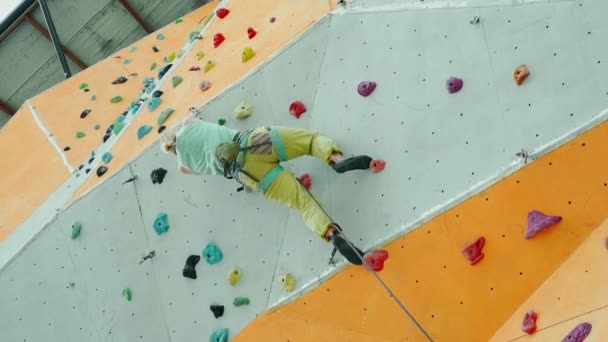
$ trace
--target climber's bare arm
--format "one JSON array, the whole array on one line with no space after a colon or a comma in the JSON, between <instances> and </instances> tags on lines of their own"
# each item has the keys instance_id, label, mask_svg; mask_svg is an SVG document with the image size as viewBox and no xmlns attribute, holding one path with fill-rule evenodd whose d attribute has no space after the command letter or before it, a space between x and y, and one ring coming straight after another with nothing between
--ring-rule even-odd
<instances>
[{"instance_id":1,"label":"climber's bare arm","mask_svg":"<svg viewBox=\"0 0 608 342\"><path fill-rule=\"evenodd\" d=\"M183 173L185 174L194 175L195 173L188 169L182 166L179 166L179 170Z\"/></svg>"}]
</instances>

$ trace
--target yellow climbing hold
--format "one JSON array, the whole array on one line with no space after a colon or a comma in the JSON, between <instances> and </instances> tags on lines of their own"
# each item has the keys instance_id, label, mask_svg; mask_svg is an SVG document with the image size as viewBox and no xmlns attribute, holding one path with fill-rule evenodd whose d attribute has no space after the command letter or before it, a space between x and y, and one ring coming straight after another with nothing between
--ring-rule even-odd
<instances>
[{"instance_id":1,"label":"yellow climbing hold","mask_svg":"<svg viewBox=\"0 0 608 342\"><path fill-rule=\"evenodd\" d=\"M285 273L281 278L281 282L285 291L290 292L292 292L295 288L296 283L295 278L289 273Z\"/></svg>"},{"instance_id":2,"label":"yellow climbing hold","mask_svg":"<svg viewBox=\"0 0 608 342\"><path fill-rule=\"evenodd\" d=\"M197 61L199 61L205 57L205 53L203 51L199 51L196 53L196 57Z\"/></svg>"},{"instance_id":3,"label":"yellow climbing hold","mask_svg":"<svg viewBox=\"0 0 608 342\"><path fill-rule=\"evenodd\" d=\"M205 64L204 69L205 72L209 72L216 64L216 63L210 60Z\"/></svg>"},{"instance_id":4,"label":"yellow climbing hold","mask_svg":"<svg viewBox=\"0 0 608 342\"><path fill-rule=\"evenodd\" d=\"M172 62L176 57L176 53L174 52L172 52L166 57L169 62Z\"/></svg>"},{"instance_id":5,"label":"yellow climbing hold","mask_svg":"<svg viewBox=\"0 0 608 342\"><path fill-rule=\"evenodd\" d=\"M245 47L242 54L242 62L244 63L248 61L254 57L255 55L255 53L251 47Z\"/></svg>"},{"instance_id":6,"label":"yellow climbing hold","mask_svg":"<svg viewBox=\"0 0 608 342\"><path fill-rule=\"evenodd\" d=\"M230 272L229 277L228 277L230 285L233 286L240 280L242 276L242 272L241 271L237 266L233 266L233 267Z\"/></svg>"},{"instance_id":7,"label":"yellow climbing hold","mask_svg":"<svg viewBox=\"0 0 608 342\"><path fill-rule=\"evenodd\" d=\"M235 108L234 113L235 118L241 120L245 119L249 117L253 114L253 110L252 106L248 103L243 101Z\"/></svg>"}]
</instances>

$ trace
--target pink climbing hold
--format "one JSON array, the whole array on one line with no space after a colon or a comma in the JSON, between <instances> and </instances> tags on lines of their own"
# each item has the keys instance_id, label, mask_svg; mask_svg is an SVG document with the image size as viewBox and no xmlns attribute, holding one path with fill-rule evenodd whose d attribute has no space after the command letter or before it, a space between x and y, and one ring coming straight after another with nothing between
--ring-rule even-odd
<instances>
[{"instance_id":1,"label":"pink climbing hold","mask_svg":"<svg viewBox=\"0 0 608 342\"><path fill-rule=\"evenodd\" d=\"M528 213L527 224L527 229L525 233L525 239L529 239L535 235L539 232L546 229L562 220L562 216L552 216L543 214L539 211L534 210Z\"/></svg>"},{"instance_id":2,"label":"pink climbing hold","mask_svg":"<svg viewBox=\"0 0 608 342\"><path fill-rule=\"evenodd\" d=\"M199 89L203 92L204 92L211 88L212 84L211 82L207 80L203 80L199 85Z\"/></svg>"},{"instance_id":3,"label":"pink climbing hold","mask_svg":"<svg viewBox=\"0 0 608 342\"><path fill-rule=\"evenodd\" d=\"M377 85L376 82L370 81L362 81L358 86L358 92L361 96L366 97L370 95L375 89Z\"/></svg>"},{"instance_id":4,"label":"pink climbing hold","mask_svg":"<svg viewBox=\"0 0 608 342\"><path fill-rule=\"evenodd\" d=\"M214 35L213 40L214 47L216 48L222 44L225 40L225 38L223 34L222 33L218 33Z\"/></svg>"},{"instance_id":5,"label":"pink climbing hold","mask_svg":"<svg viewBox=\"0 0 608 342\"><path fill-rule=\"evenodd\" d=\"M470 262L471 265L474 265L480 261L484 256L482 249L485 244L485 238L481 235L475 242L468 245L461 251L462 255L466 257Z\"/></svg>"},{"instance_id":6,"label":"pink climbing hold","mask_svg":"<svg viewBox=\"0 0 608 342\"><path fill-rule=\"evenodd\" d=\"M459 78L455 77L450 77L446 82L446 87L449 93L452 94L457 92L461 90L463 86L463 80Z\"/></svg>"},{"instance_id":7,"label":"pink climbing hold","mask_svg":"<svg viewBox=\"0 0 608 342\"><path fill-rule=\"evenodd\" d=\"M537 327L536 323L538 315L532 309L525 314L521 327L521 330L526 333L528 334L532 334L536 331Z\"/></svg>"},{"instance_id":8,"label":"pink climbing hold","mask_svg":"<svg viewBox=\"0 0 608 342\"><path fill-rule=\"evenodd\" d=\"M298 181L304 186L306 190L310 190L312 184L312 180L310 174L306 173L305 173L298 178Z\"/></svg>"},{"instance_id":9,"label":"pink climbing hold","mask_svg":"<svg viewBox=\"0 0 608 342\"><path fill-rule=\"evenodd\" d=\"M299 119L301 115L307 111L307 109L305 105L300 101L295 101L290 105L289 110L289 112L298 119Z\"/></svg>"},{"instance_id":10,"label":"pink climbing hold","mask_svg":"<svg viewBox=\"0 0 608 342\"><path fill-rule=\"evenodd\" d=\"M560 341L563 342L583 342L590 333L592 329L592 325L589 323L585 322L578 325L565 337Z\"/></svg>"},{"instance_id":11,"label":"pink climbing hold","mask_svg":"<svg viewBox=\"0 0 608 342\"><path fill-rule=\"evenodd\" d=\"M230 12L231 11L225 8L218 8L216 11L216 15L219 17L217 18L224 19Z\"/></svg>"},{"instance_id":12,"label":"pink climbing hold","mask_svg":"<svg viewBox=\"0 0 608 342\"><path fill-rule=\"evenodd\" d=\"M371 168L373 173L378 173L384 170L386 163L385 161L379 159L375 159L370 162L370 168Z\"/></svg>"},{"instance_id":13,"label":"pink climbing hold","mask_svg":"<svg viewBox=\"0 0 608 342\"><path fill-rule=\"evenodd\" d=\"M250 26L247 30L248 36L249 39L253 39L257 34L257 31L251 27Z\"/></svg>"},{"instance_id":14,"label":"pink climbing hold","mask_svg":"<svg viewBox=\"0 0 608 342\"><path fill-rule=\"evenodd\" d=\"M378 251L369 252L365 254L363 258L365 262L373 271L378 272L382 270L384 266L384 262L388 259L389 255L386 250L376 250Z\"/></svg>"}]
</instances>

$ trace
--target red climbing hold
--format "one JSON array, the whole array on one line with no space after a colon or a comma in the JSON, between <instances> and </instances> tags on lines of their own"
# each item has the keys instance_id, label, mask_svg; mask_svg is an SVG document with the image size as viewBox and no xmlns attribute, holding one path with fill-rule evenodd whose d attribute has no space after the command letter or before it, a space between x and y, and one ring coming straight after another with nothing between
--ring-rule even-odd
<instances>
[{"instance_id":1,"label":"red climbing hold","mask_svg":"<svg viewBox=\"0 0 608 342\"><path fill-rule=\"evenodd\" d=\"M546 215L539 211L534 210L528 213L527 224L527 229L525 233L525 239L529 239L535 235L539 232L546 229L562 220L562 216L554 216Z\"/></svg>"},{"instance_id":2,"label":"red climbing hold","mask_svg":"<svg viewBox=\"0 0 608 342\"><path fill-rule=\"evenodd\" d=\"M224 8L220 8L216 10L216 14L220 19L224 19L230 12L228 9Z\"/></svg>"},{"instance_id":3,"label":"red climbing hold","mask_svg":"<svg viewBox=\"0 0 608 342\"><path fill-rule=\"evenodd\" d=\"M216 48L224 42L225 38L223 34L222 33L218 33L214 35L213 42L215 48Z\"/></svg>"},{"instance_id":4,"label":"red climbing hold","mask_svg":"<svg viewBox=\"0 0 608 342\"><path fill-rule=\"evenodd\" d=\"M589 323L585 322L578 325L565 337L563 338L561 342L583 342L590 333L592 329L592 325Z\"/></svg>"},{"instance_id":5,"label":"red climbing hold","mask_svg":"<svg viewBox=\"0 0 608 342\"><path fill-rule=\"evenodd\" d=\"M366 263L373 271L378 272L382 270L384 266L384 262L388 259L389 255L386 250L379 250L367 253L366 253L363 258Z\"/></svg>"},{"instance_id":6,"label":"red climbing hold","mask_svg":"<svg viewBox=\"0 0 608 342\"><path fill-rule=\"evenodd\" d=\"M188 71L197 71L201 70L200 67L196 66L193 66L189 68Z\"/></svg>"},{"instance_id":7,"label":"red climbing hold","mask_svg":"<svg viewBox=\"0 0 608 342\"><path fill-rule=\"evenodd\" d=\"M250 26L247 30L248 35L249 39L253 39L257 34L256 30L251 27Z\"/></svg>"},{"instance_id":8,"label":"red climbing hold","mask_svg":"<svg viewBox=\"0 0 608 342\"><path fill-rule=\"evenodd\" d=\"M306 173L297 178L299 179L297 180L307 189L305 190L310 190L312 183L312 182L310 174Z\"/></svg>"},{"instance_id":9,"label":"red climbing hold","mask_svg":"<svg viewBox=\"0 0 608 342\"><path fill-rule=\"evenodd\" d=\"M299 119L301 115L307 111L307 110L304 104L300 101L295 101L290 105L289 110L289 112L297 118Z\"/></svg>"},{"instance_id":10,"label":"red climbing hold","mask_svg":"<svg viewBox=\"0 0 608 342\"><path fill-rule=\"evenodd\" d=\"M373 173L378 173L384 170L386 162L382 160L378 159L375 159L370 162L370 168L371 168Z\"/></svg>"},{"instance_id":11,"label":"red climbing hold","mask_svg":"<svg viewBox=\"0 0 608 342\"><path fill-rule=\"evenodd\" d=\"M468 245L461 251L462 255L466 257L470 261L471 265L474 265L480 261L484 256L482 249L485 243L485 239L483 236L478 238L475 242Z\"/></svg>"},{"instance_id":12,"label":"red climbing hold","mask_svg":"<svg viewBox=\"0 0 608 342\"><path fill-rule=\"evenodd\" d=\"M360 95L364 97L366 97L370 95L375 89L377 85L376 82L370 81L362 81L358 86L357 90Z\"/></svg>"},{"instance_id":13,"label":"red climbing hold","mask_svg":"<svg viewBox=\"0 0 608 342\"><path fill-rule=\"evenodd\" d=\"M521 330L526 333L528 334L532 334L536 331L537 327L536 323L537 317L537 313L535 313L532 309L525 314L521 327Z\"/></svg>"}]
</instances>

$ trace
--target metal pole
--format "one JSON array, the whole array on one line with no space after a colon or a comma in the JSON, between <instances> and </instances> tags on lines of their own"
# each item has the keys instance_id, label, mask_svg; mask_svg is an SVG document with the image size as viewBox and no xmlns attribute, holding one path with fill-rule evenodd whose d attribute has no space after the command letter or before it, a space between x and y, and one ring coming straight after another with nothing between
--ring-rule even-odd
<instances>
[{"instance_id":1,"label":"metal pole","mask_svg":"<svg viewBox=\"0 0 608 342\"><path fill-rule=\"evenodd\" d=\"M66 79L72 76L66 59L62 49L61 44L54 25L49 9L47 5L46 0L38 0L41 9L50 34L52 42L64 72L64 75Z\"/></svg>"}]
</instances>

